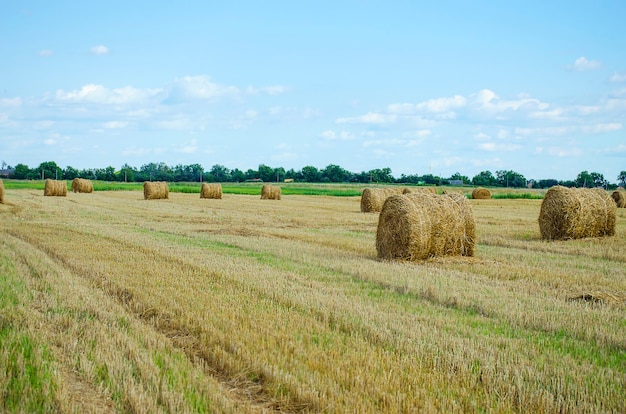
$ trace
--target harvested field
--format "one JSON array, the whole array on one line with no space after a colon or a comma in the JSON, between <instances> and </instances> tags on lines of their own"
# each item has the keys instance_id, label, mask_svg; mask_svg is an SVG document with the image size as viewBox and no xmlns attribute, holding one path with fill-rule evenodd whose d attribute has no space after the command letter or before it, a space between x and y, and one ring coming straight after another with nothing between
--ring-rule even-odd
<instances>
[{"instance_id":1,"label":"harvested field","mask_svg":"<svg viewBox=\"0 0 626 414\"><path fill-rule=\"evenodd\" d=\"M477 242L474 257L440 257L418 263L378 261L375 243L378 215L360 213L360 197L289 196L279 203L265 203L256 195L232 195L209 205L196 194L178 193L167 202L143 202L140 191L98 191L87 197L71 193L66 198L43 198L39 190L5 190L11 204L0 204L0 292L0 325L3 345L0 349L0 412L204 412L229 413L292 412L374 413L387 412L623 412L626 386L626 331L624 327L626 280L626 209L617 210L615 237L543 242L537 221L542 200L469 200L476 223Z\"/></svg>"}]
</instances>

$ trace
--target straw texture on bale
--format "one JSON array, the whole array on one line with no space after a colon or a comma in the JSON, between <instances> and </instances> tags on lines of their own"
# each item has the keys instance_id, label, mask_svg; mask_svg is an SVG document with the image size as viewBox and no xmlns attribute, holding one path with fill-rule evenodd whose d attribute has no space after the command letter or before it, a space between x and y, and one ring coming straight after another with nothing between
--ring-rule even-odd
<instances>
[{"instance_id":1,"label":"straw texture on bale","mask_svg":"<svg viewBox=\"0 0 626 414\"><path fill-rule=\"evenodd\" d=\"M201 187L200 198L211 199L222 199L222 188L221 184L217 183L211 184L203 183Z\"/></svg>"},{"instance_id":2,"label":"straw texture on bale","mask_svg":"<svg viewBox=\"0 0 626 414\"><path fill-rule=\"evenodd\" d=\"M626 190L617 188L611 195L612 199L614 200L617 207L620 208L626 208Z\"/></svg>"},{"instance_id":3,"label":"straw texture on bale","mask_svg":"<svg viewBox=\"0 0 626 414\"><path fill-rule=\"evenodd\" d=\"M65 181L58 180L46 179L45 182L44 192L44 196L67 196L67 185Z\"/></svg>"},{"instance_id":4,"label":"straw texture on bale","mask_svg":"<svg viewBox=\"0 0 626 414\"><path fill-rule=\"evenodd\" d=\"M488 189L481 187L477 187L479 188L475 188L472 192L472 199L490 199L491 197L491 193Z\"/></svg>"},{"instance_id":5,"label":"straw texture on bale","mask_svg":"<svg viewBox=\"0 0 626 414\"><path fill-rule=\"evenodd\" d=\"M72 181L71 187L73 192L76 193L92 193L93 191L93 186L91 180L88 179L76 178Z\"/></svg>"},{"instance_id":6,"label":"straw texture on bale","mask_svg":"<svg viewBox=\"0 0 626 414\"><path fill-rule=\"evenodd\" d=\"M436 187L428 186L425 186L421 187L408 187L403 189L402 193L404 194L416 192L426 192L434 194L438 194L438 192Z\"/></svg>"},{"instance_id":7,"label":"straw texture on bale","mask_svg":"<svg viewBox=\"0 0 626 414\"><path fill-rule=\"evenodd\" d=\"M3 182L0 178L0 204L4 204L4 195L5 191Z\"/></svg>"},{"instance_id":8,"label":"straw texture on bale","mask_svg":"<svg viewBox=\"0 0 626 414\"><path fill-rule=\"evenodd\" d=\"M144 200L163 199L169 199L169 188L167 182L144 182Z\"/></svg>"},{"instance_id":9,"label":"straw texture on bale","mask_svg":"<svg viewBox=\"0 0 626 414\"><path fill-rule=\"evenodd\" d=\"M571 188L560 186L554 186L547 191L542 202L538 221L542 238L548 240L558 240L577 239L589 237L611 236L615 234L616 216L616 205L607 192L601 189Z\"/></svg>"},{"instance_id":10,"label":"straw texture on bale","mask_svg":"<svg viewBox=\"0 0 626 414\"><path fill-rule=\"evenodd\" d=\"M398 188L365 188L362 192L361 200L360 205L361 212L380 212L386 199L391 196L394 195L402 194L402 189Z\"/></svg>"},{"instance_id":11,"label":"straw texture on bale","mask_svg":"<svg viewBox=\"0 0 626 414\"><path fill-rule=\"evenodd\" d=\"M376 248L379 259L388 260L392 259L413 261L446 256L473 256L476 239L476 227L471 206L463 194L436 195L424 192L399 195L393 195L386 200L380 213L376 237Z\"/></svg>"},{"instance_id":12,"label":"straw texture on bale","mask_svg":"<svg viewBox=\"0 0 626 414\"><path fill-rule=\"evenodd\" d=\"M281 189L279 186L275 186L267 184L262 186L261 193L261 199L276 200L281 200Z\"/></svg>"}]
</instances>

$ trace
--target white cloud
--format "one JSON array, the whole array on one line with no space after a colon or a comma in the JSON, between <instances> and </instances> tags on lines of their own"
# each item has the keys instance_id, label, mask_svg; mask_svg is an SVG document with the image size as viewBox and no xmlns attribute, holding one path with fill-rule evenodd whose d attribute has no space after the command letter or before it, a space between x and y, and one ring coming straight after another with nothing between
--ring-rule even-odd
<instances>
[{"instance_id":1,"label":"white cloud","mask_svg":"<svg viewBox=\"0 0 626 414\"><path fill-rule=\"evenodd\" d=\"M20 97L17 97L13 98L6 98L0 99L0 107L5 107L7 108L11 107L13 108L22 106L23 102L21 98Z\"/></svg>"},{"instance_id":2,"label":"white cloud","mask_svg":"<svg viewBox=\"0 0 626 414\"><path fill-rule=\"evenodd\" d=\"M321 137L322 137L328 140L351 140L356 139L354 135L346 131L342 131L338 134L331 130L327 130L323 132L322 131Z\"/></svg>"},{"instance_id":3,"label":"white cloud","mask_svg":"<svg viewBox=\"0 0 626 414\"><path fill-rule=\"evenodd\" d=\"M502 99L492 91L488 89L484 89L471 96L473 105L477 110L492 113L500 113L508 111L516 111L524 109L528 111L533 110L546 110L550 105L534 98L529 97L524 94L519 95L517 100L506 100Z\"/></svg>"},{"instance_id":4,"label":"white cloud","mask_svg":"<svg viewBox=\"0 0 626 414\"><path fill-rule=\"evenodd\" d=\"M617 131L622 129L622 123L606 123L604 124L599 124L588 126L584 126L580 129L585 133L598 134Z\"/></svg>"},{"instance_id":5,"label":"white cloud","mask_svg":"<svg viewBox=\"0 0 626 414\"><path fill-rule=\"evenodd\" d=\"M622 72L621 73L615 72L614 72L609 79L610 82L619 83L626 82L626 73Z\"/></svg>"},{"instance_id":6,"label":"white cloud","mask_svg":"<svg viewBox=\"0 0 626 414\"><path fill-rule=\"evenodd\" d=\"M62 90L56 90L56 100L61 101L79 103L114 104L140 103L151 99L161 94L162 90L158 89L139 89L128 86L123 88L109 89L101 85L89 84L84 86L79 90L75 90L66 92Z\"/></svg>"},{"instance_id":7,"label":"white cloud","mask_svg":"<svg viewBox=\"0 0 626 414\"><path fill-rule=\"evenodd\" d=\"M478 145L479 148L483 150L488 151L509 152L516 151L522 148L522 146L517 144L509 143L502 143L486 142Z\"/></svg>"},{"instance_id":8,"label":"white cloud","mask_svg":"<svg viewBox=\"0 0 626 414\"><path fill-rule=\"evenodd\" d=\"M279 85L275 85L271 86L264 87L256 88L252 86L248 86L246 90L247 94L255 95L263 93L271 96L278 95L286 92L287 88L283 86Z\"/></svg>"},{"instance_id":9,"label":"white cloud","mask_svg":"<svg viewBox=\"0 0 626 414\"><path fill-rule=\"evenodd\" d=\"M177 147L173 150L176 152L186 154L192 154L197 152L198 150L197 140L192 140L191 142Z\"/></svg>"},{"instance_id":10,"label":"white cloud","mask_svg":"<svg viewBox=\"0 0 626 414\"><path fill-rule=\"evenodd\" d=\"M128 126L130 122L120 121L110 121L104 123L103 126L106 129L122 129Z\"/></svg>"},{"instance_id":11,"label":"white cloud","mask_svg":"<svg viewBox=\"0 0 626 414\"><path fill-rule=\"evenodd\" d=\"M222 97L229 97L234 98L239 96L240 92L238 88L233 86L224 86L211 81L207 76L187 76L175 80L169 89L169 92L167 101L174 103L182 102L190 100L203 100L212 101Z\"/></svg>"},{"instance_id":12,"label":"white cloud","mask_svg":"<svg viewBox=\"0 0 626 414\"><path fill-rule=\"evenodd\" d=\"M340 118L336 120L336 123L342 124L343 123L352 123L375 124L380 124L393 123L397 121L397 116L393 115L377 113L370 112L365 115L354 117Z\"/></svg>"},{"instance_id":13,"label":"white cloud","mask_svg":"<svg viewBox=\"0 0 626 414\"><path fill-rule=\"evenodd\" d=\"M569 70L582 71L586 71L599 69L602 65L600 61L590 60L583 56L577 58L574 63L568 66Z\"/></svg>"},{"instance_id":14,"label":"white cloud","mask_svg":"<svg viewBox=\"0 0 626 414\"><path fill-rule=\"evenodd\" d=\"M579 148L575 147L558 147L554 146L547 149L549 150L547 152L550 156L561 157L559 158L568 157L576 157L584 155L584 151Z\"/></svg>"},{"instance_id":15,"label":"white cloud","mask_svg":"<svg viewBox=\"0 0 626 414\"><path fill-rule=\"evenodd\" d=\"M92 47L90 50L91 53L95 55L105 55L109 53L109 49L106 46L102 45L99 45Z\"/></svg>"},{"instance_id":16,"label":"white cloud","mask_svg":"<svg viewBox=\"0 0 626 414\"><path fill-rule=\"evenodd\" d=\"M53 55L54 54L53 50L48 49L38 50L38 55L42 57L48 57Z\"/></svg>"}]
</instances>

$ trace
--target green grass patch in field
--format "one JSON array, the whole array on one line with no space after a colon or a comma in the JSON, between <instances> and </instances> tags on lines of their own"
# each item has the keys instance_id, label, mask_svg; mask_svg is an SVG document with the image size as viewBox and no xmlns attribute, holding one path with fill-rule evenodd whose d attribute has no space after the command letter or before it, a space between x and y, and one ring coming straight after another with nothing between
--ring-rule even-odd
<instances>
[{"instance_id":1,"label":"green grass patch in field","mask_svg":"<svg viewBox=\"0 0 626 414\"><path fill-rule=\"evenodd\" d=\"M506 192L508 193L492 193L492 194L491 198L498 199L543 199L543 194L520 193Z\"/></svg>"}]
</instances>

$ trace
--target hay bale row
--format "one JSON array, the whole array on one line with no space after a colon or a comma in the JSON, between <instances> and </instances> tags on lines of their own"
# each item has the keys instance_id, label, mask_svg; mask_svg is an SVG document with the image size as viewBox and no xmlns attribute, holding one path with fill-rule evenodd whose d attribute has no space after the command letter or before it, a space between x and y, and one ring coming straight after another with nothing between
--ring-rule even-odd
<instances>
[{"instance_id":1,"label":"hay bale row","mask_svg":"<svg viewBox=\"0 0 626 414\"><path fill-rule=\"evenodd\" d=\"M167 182L144 182L143 188L144 192L144 200L163 199L169 199L169 188Z\"/></svg>"},{"instance_id":2,"label":"hay bale row","mask_svg":"<svg viewBox=\"0 0 626 414\"><path fill-rule=\"evenodd\" d=\"M222 199L222 187L220 183L213 184L203 183L201 187L200 198L209 199Z\"/></svg>"},{"instance_id":3,"label":"hay bale row","mask_svg":"<svg viewBox=\"0 0 626 414\"><path fill-rule=\"evenodd\" d=\"M3 182L0 178L0 204L4 204L4 195L5 191Z\"/></svg>"},{"instance_id":4,"label":"hay bale row","mask_svg":"<svg viewBox=\"0 0 626 414\"><path fill-rule=\"evenodd\" d=\"M399 195L393 195L387 198L380 213L376 237L376 248L379 259L389 260L393 259L414 261L443 256L473 256L476 237L475 231L476 227L470 203L463 194L436 195L425 192L417 192Z\"/></svg>"},{"instance_id":5,"label":"hay bale row","mask_svg":"<svg viewBox=\"0 0 626 414\"><path fill-rule=\"evenodd\" d=\"M67 185L65 181L59 180L46 179L45 182L44 192L44 196L63 196L63 197L67 195Z\"/></svg>"},{"instance_id":6,"label":"hay bale row","mask_svg":"<svg viewBox=\"0 0 626 414\"><path fill-rule=\"evenodd\" d=\"M481 187L476 187L472 192L472 199L490 199L491 197L491 193L488 189Z\"/></svg>"},{"instance_id":7,"label":"hay bale row","mask_svg":"<svg viewBox=\"0 0 626 414\"><path fill-rule=\"evenodd\" d=\"M616 205L607 192L601 189L571 188L560 186L554 186L547 191L542 202L538 221L542 238L548 240L558 240L577 239L589 237L611 236L615 234L616 216Z\"/></svg>"},{"instance_id":8,"label":"hay bale row","mask_svg":"<svg viewBox=\"0 0 626 414\"><path fill-rule=\"evenodd\" d=\"M615 201L616 207L621 208L626 208L626 191L622 188L618 188L618 189L614 191L611 195L612 199Z\"/></svg>"},{"instance_id":9,"label":"hay bale row","mask_svg":"<svg viewBox=\"0 0 626 414\"><path fill-rule=\"evenodd\" d=\"M267 184L262 186L261 193L261 199L276 200L281 200L281 189L279 186L275 186Z\"/></svg>"},{"instance_id":10,"label":"hay bale row","mask_svg":"<svg viewBox=\"0 0 626 414\"><path fill-rule=\"evenodd\" d=\"M360 206L361 212L380 212L386 199L393 195L397 195L402 194L402 188L365 188L362 192Z\"/></svg>"},{"instance_id":11,"label":"hay bale row","mask_svg":"<svg viewBox=\"0 0 626 414\"><path fill-rule=\"evenodd\" d=\"M77 178L73 179L73 180L71 184L72 191L75 193L92 193L93 191L93 186L91 180L87 179Z\"/></svg>"},{"instance_id":12,"label":"hay bale row","mask_svg":"<svg viewBox=\"0 0 626 414\"><path fill-rule=\"evenodd\" d=\"M416 192L426 192L434 194L438 194L437 188L432 186L424 186L422 187L408 187L403 189L402 193L404 194Z\"/></svg>"}]
</instances>

